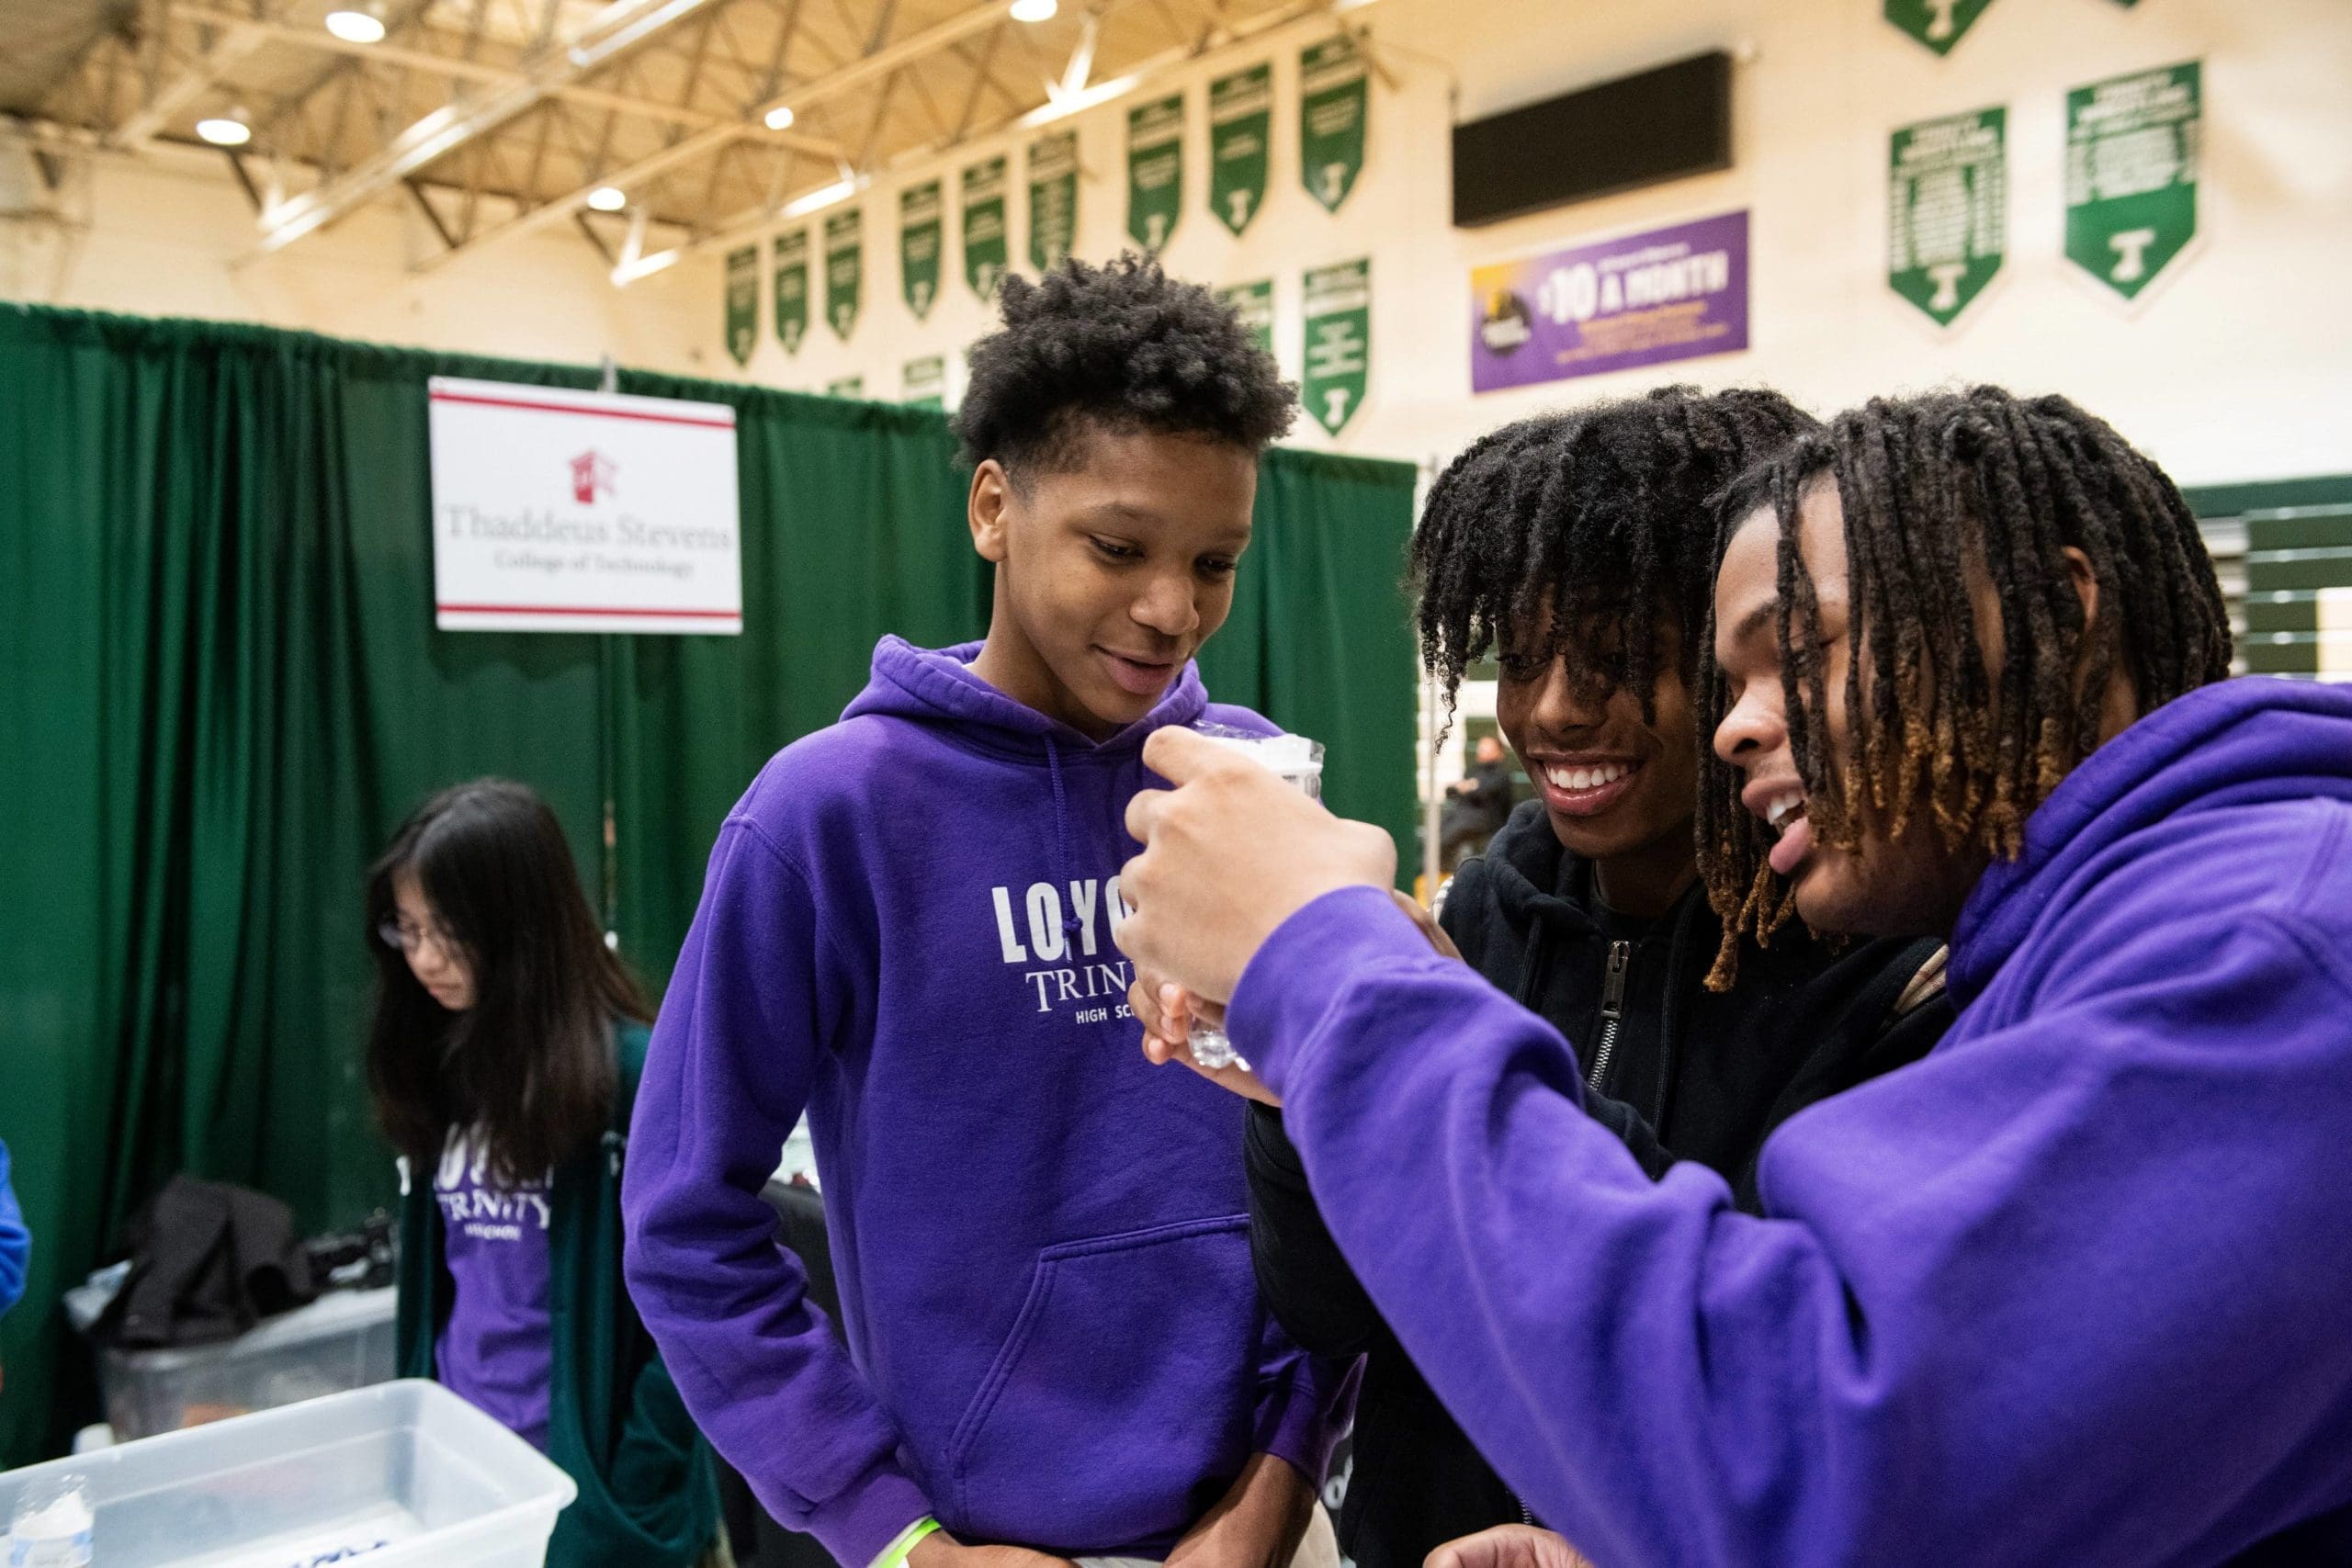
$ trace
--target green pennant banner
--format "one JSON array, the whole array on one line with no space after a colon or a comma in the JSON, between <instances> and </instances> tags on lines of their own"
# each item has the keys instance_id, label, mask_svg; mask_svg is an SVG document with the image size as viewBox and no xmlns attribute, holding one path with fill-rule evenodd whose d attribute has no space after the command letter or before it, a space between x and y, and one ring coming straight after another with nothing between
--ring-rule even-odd
<instances>
[{"instance_id":1,"label":"green pennant banner","mask_svg":"<svg viewBox=\"0 0 2352 1568\"><path fill-rule=\"evenodd\" d=\"M1364 400L1368 385L1370 296L1368 258L1307 271L1304 282L1302 400L1309 413L1334 437L1348 423Z\"/></svg>"},{"instance_id":2,"label":"green pennant banner","mask_svg":"<svg viewBox=\"0 0 2352 1568\"><path fill-rule=\"evenodd\" d=\"M2004 107L1997 107L1905 126L1894 131L1890 141L1889 282L1893 290L1943 326L1951 325L2000 270L2005 256L2007 198Z\"/></svg>"},{"instance_id":3,"label":"green pennant banner","mask_svg":"<svg viewBox=\"0 0 2352 1568\"><path fill-rule=\"evenodd\" d=\"M944 199L941 181L934 180L902 190L899 202L902 295L918 321L926 319L938 295L944 233Z\"/></svg>"},{"instance_id":4,"label":"green pennant banner","mask_svg":"<svg viewBox=\"0 0 2352 1568\"><path fill-rule=\"evenodd\" d=\"M862 292L862 243L860 209L854 208L828 216L824 223L827 321L837 336L845 341L850 337L859 313Z\"/></svg>"},{"instance_id":5,"label":"green pennant banner","mask_svg":"<svg viewBox=\"0 0 2352 1568\"><path fill-rule=\"evenodd\" d=\"M1218 299L1234 307L1243 326L1250 331L1258 346L1271 356L1274 352L1274 314L1272 279L1234 284L1216 290Z\"/></svg>"},{"instance_id":6,"label":"green pennant banner","mask_svg":"<svg viewBox=\"0 0 2352 1568\"><path fill-rule=\"evenodd\" d=\"M1939 55L1948 54L1983 14L1992 0L1884 0L1883 12L1885 19Z\"/></svg>"},{"instance_id":7,"label":"green pennant banner","mask_svg":"<svg viewBox=\"0 0 2352 1568\"><path fill-rule=\"evenodd\" d=\"M933 355L907 361L902 367L901 402L909 406L944 410L945 389L945 361L944 355Z\"/></svg>"},{"instance_id":8,"label":"green pennant banner","mask_svg":"<svg viewBox=\"0 0 2352 1568\"><path fill-rule=\"evenodd\" d=\"M824 395L831 397L848 399L860 399L865 396L863 375L852 375L830 381L825 385Z\"/></svg>"},{"instance_id":9,"label":"green pennant banner","mask_svg":"<svg viewBox=\"0 0 2352 1568\"><path fill-rule=\"evenodd\" d=\"M2128 300L2135 298L2189 244L2198 228L2197 197L2201 132L2201 65L2198 61L2095 83L2068 93L2065 250L2069 258Z\"/></svg>"},{"instance_id":10,"label":"green pennant banner","mask_svg":"<svg viewBox=\"0 0 2352 1568\"><path fill-rule=\"evenodd\" d=\"M1027 150L1030 237L1028 254L1032 266L1043 273L1072 254L1078 220L1078 175L1077 133L1074 129L1031 142Z\"/></svg>"},{"instance_id":11,"label":"green pennant banner","mask_svg":"<svg viewBox=\"0 0 2352 1568\"><path fill-rule=\"evenodd\" d=\"M1352 190L1364 163L1368 94L1367 69L1353 38L1343 35L1306 49L1301 54L1301 175L1306 189L1329 210L1336 212Z\"/></svg>"},{"instance_id":12,"label":"green pennant banner","mask_svg":"<svg viewBox=\"0 0 2352 1568\"><path fill-rule=\"evenodd\" d=\"M964 265L967 282L983 301L992 302L999 284L1009 264L1009 245L1005 205L1007 183L1007 160L1001 155L963 169L961 176L962 227Z\"/></svg>"},{"instance_id":13,"label":"green pennant banner","mask_svg":"<svg viewBox=\"0 0 2352 1568\"><path fill-rule=\"evenodd\" d=\"M1183 97L1180 95L1132 108L1127 118L1129 175L1127 228L1130 236L1148 253L1163 249L1181 215L1182 204L1182 156Z\"/></svg>"},{"instance_id":14,"label":"green pennant banner","mask_svg":"<svg viewBox=\"0 0 2352 1568\"><path fill-rule=\"evenodd\" d=\"M725 262L724 320L727 353L741 367L747 365L756 342L758 247L754 245L729 252Z\"/></svg>"},{"instance_id":15,"label":"green pennant banner","mask_svg":"<svg viewBox=\"0 0 2352 1568\"><path fill-rule=\"evenodd\" d=\"M1210 202L1211 211L1237 236L1242 233L1261 208L1268 185L1272 95L1271 64L1263 63L1212 81L1209 96L1211 157Z\"/></svg>"},{"instance_id":16,"label":"green pennant banner","mask_svg":"<svg viewBox=\"0 0 2352 1568\"><path fill-rule=\"evenodd\" d=\"M775 323L778 339L788 355L796 355L806 336L809 308L808 231L804 228L779 233L775 240L773 288Z\"/></svg>"}]
</instances>

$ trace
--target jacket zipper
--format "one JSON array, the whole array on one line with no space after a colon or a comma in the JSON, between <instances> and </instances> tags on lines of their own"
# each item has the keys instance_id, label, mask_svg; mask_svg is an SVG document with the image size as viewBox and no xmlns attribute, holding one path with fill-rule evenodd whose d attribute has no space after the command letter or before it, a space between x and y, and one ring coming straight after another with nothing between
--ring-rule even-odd
<instances>
[{"instance_id":1,"label":"jacket zipper","mask_svg":"<svg viewBox=\"0 0 2352 1568\"><path fill-rule=\"evenodd\" d=\"M1632 947L1631 942L1618 941L1611 944L1605 977L1600 1019L1601 1028L1587 1082L1589 1090L1599 1093L1603 1084L1621 1026Z\"/></svg>"},{"instance_id":2,"label":"jacket zipper","mask_svg":"<svg viewBox=\"0 0 2352 1568\"><path fill-rule=\"evenodd\" d=\"M1601 1028L1587 1082L1589 1090L1598 1093L1604 1080L1621 1027L1633 943L1620 941L1611 942L1605 972L1600 1021ZM1506 1491L1522 1524L1530 1528L1540 1528L1532 1509L1516 1493Z\"/></svg>"}]
</instances>

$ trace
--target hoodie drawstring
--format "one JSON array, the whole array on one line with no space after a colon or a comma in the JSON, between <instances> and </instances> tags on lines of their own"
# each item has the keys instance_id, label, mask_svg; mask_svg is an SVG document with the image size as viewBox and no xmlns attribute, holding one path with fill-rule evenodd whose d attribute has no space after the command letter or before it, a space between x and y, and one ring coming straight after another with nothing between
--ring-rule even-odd
<instances>
[{"instance_id":1,"label":"hoodie drawstring","mask_svg":"<svg viewBox=\"0 0 2352 1568\"><path fill-rule=\"evenodd\" d=\"M1543 963L1551 956L1544 941L1546 921L1539 911L1531 921L1525 954L1522 961L1519 996L1513 998L1525 1008L1541 1015L1544 986L1548 980L1549 963Z\"/></svg>"},{"instance_id":2,"label":"hoodie drawstring","mask_svg":"<svg viewBox=\"0 0 2352 1568\"><path fill-rule=\"evenodd\" d=\"M1065 893L1072 885L1067 800L1059 749L1051 734L1044 738L1048 761L1051 789L1055 812L1057 872ZM1072 905L1065 903L1063 927L1066 941L1077 939L1080 930L1080 923Z\"/></svg>"}]
</instances>

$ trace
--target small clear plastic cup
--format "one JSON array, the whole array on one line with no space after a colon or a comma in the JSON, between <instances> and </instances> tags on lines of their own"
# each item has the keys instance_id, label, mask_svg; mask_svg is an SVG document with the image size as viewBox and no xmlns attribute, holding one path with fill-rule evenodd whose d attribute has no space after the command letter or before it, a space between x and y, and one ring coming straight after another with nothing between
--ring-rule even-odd
<instances>
[{"instance_id":1,"label":"small clear plastic cup","mask_svg":"<svg viewBox=\"0 0 2352 1568\"><path fill-rule=\"evenodd\" d=\"M28 1486L12 1512L5 1561L9 1568L90 1568L94 1559L94 1511L86 1485L79 1475L69 1474Z\"/></svg>"},{"instance_id":2,"label":"small clear plastic cup","mask_svg":"<svg viewBox=\"0 0 2352 1568\"><path fill-rule=\"evenodd\" d=\"M1193 730L1250 757L1312 799L1320 800L1325 749L1322 743L1300 735L1260 735L1218 724L1205 723L1193 726ZM1240 1057L1224 1031L1195 1017L1190 1029L1190 1047L1195 1063L1213 1070L1233 1066L1249 1071L1249 1064Z\"/></svg>"}]
</instances>

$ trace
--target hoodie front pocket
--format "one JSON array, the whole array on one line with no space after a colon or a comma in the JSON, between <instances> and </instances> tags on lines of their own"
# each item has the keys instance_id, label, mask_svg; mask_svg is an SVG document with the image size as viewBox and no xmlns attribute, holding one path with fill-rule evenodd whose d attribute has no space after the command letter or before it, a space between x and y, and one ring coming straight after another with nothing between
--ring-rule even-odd
<instances>
[{"instance_id":1,"label":"hoodie front pocket","mask_svg":"<svg viewBox=\"0 0 2352 1568\"><path fill-rule=\"evenodd\" d=\"M1243 1214L1058 1245L1040 1252L1022 1311L953 1436L947 1458L959 1517L954 1528L979 1537L1073 1551L1102 1551L1179 1535L1212 1503L1247 1459L1254 1425L1259 1314Z\"/></svg>"}]
</instances>

